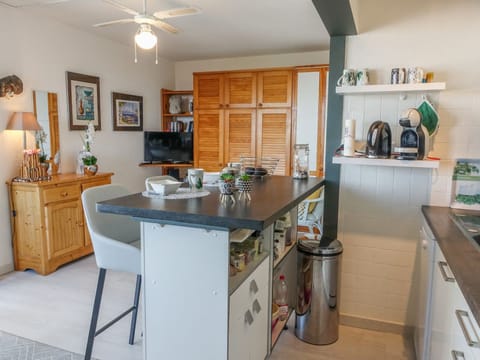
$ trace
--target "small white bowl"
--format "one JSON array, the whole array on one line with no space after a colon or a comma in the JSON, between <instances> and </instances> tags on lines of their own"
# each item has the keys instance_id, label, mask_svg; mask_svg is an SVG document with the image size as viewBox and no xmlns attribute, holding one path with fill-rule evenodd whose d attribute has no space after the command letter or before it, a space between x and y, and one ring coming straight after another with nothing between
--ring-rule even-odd
<instances>
[{"instance_id":1,"label":"small white bowl","mask_svg":"<svg viewBox=\"0 0 480 360\"><path fill-rule=\"evenodd\" d=\"M165 179L161 180L157 180L149 181L149 184L155 193L162 195L167 195L175 193L182 183L180 182Z\"/></svg>"},{"instance_id":2,"label":"small white bowl","mask_svg":"<svg viewBox=\"0 0 480 360\"><path fill-rule=\"evenodd\" d=\"M203 176L203 180L204 184L216 184L220 178L220 173L218 172L204 172Z\"/></svg>"}]
</instances>

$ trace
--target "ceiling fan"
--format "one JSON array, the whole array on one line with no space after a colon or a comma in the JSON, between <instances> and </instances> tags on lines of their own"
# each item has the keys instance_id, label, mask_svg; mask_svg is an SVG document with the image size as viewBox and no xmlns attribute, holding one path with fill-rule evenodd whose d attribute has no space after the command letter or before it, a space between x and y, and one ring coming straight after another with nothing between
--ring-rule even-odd
<instances>
[{"instance_id":1,"label":"ceiling fan","mask_svg":"<svg viewBox=\"0 0 480 360\"><path fill-rule=\"evenodd\" d=\"M105 2L133 16L131 18L121 19L95 24L94 27L102 27L117 24L131 23L134 22L140 25L135 37L137 45L145 49L152 49L156 44L156 36L150 27L153 26L163 31L175 34L179 32L177 28L163 21L165 19L196 14L200 12L200 9L193 7L188 7L176 8L168 10L155 12L152 14L147 14L146 0L143 1L143 12L139 12L125 6L114 0L102 0ZM144 41L140 40L137 39L144 39Z\"/></svg>"}]
</instances>

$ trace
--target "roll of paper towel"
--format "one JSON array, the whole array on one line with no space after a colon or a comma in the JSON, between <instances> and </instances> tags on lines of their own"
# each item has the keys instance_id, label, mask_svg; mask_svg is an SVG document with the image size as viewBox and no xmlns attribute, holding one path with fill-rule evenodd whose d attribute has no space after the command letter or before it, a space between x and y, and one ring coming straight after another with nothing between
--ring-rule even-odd
<instances>
[{"instance_id":1,"label":"roll of paper towel","mask_svg":"<svg viewBox=\"0 0 480 360\"><path fill-rule=\"evenodd\" d=\"M355 120L353 119L347 119L345 120L344 129L344 148L343 155L346 156L354 156L355 152Z\"/></svg>"}]
</instances>

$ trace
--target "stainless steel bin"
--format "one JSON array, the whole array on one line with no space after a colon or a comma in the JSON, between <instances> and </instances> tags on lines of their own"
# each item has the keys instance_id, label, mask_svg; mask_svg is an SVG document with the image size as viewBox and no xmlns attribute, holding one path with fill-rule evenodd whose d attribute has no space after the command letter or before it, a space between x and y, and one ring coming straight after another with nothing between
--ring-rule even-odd
<instances>
[{"instance_id":1,"label":"stainless steel bin","mask_svg":"<svg viewBox=\"0 0 480 360\"><path fill-rule=\"evenodd\" d=\"M341 264L342 244L337 240L332 239L327 246L320 246L319 240L300 240L297 247L298 251L297 268L297 297L295 331L296 336L301 340L312 344L323 345L330 344L338 340L339 316L339 284ZM322 239L322 244L326 241Z\"/></svg>"}]
</instances>

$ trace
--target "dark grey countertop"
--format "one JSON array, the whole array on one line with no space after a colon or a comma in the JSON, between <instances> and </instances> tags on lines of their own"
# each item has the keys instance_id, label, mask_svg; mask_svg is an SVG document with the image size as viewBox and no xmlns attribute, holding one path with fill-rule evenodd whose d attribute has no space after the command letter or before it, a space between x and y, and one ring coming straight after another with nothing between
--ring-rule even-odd
<instances>
[{"instance_id":1,"label":"dark grey countertop","mask_svg":"<svg viewBox=\"0 0 480 360\"><path fill-rule=\"evenodd\" d=\"M219 196L219 192L217 187L204 188L212 193L204 197L188 199L156 199L145 197L140 193L97 203L97 210L101 212L128 215L141 220L156 222L163 222L191 224L195 226L207 226L223 228L245 228L257 230L262 230L287 211L299 203L324 184L324 178L295 179L284 176L269 176L262 180L255 180L250 201L242 200L237 200L235 204L231 202L221 203Z\"/></svg>"},{"instance_id":2,"label":"dark grey countertop","mask_svg":"<svg viewBox=\"0 0 480 360\"><path fill-rule=\"evenodd\" d=\"M458 227L451 218L452 209L445 207L423 206L422 211L447 261L464 296L476 320L480 325L480 278L479 274L480 268L480 253Z\"/></svg>"}]
</instances>

